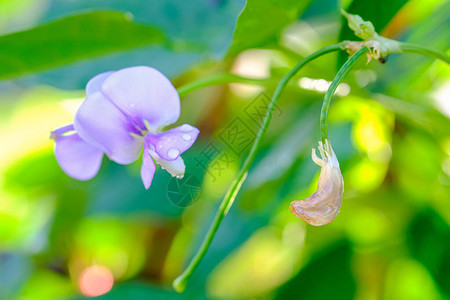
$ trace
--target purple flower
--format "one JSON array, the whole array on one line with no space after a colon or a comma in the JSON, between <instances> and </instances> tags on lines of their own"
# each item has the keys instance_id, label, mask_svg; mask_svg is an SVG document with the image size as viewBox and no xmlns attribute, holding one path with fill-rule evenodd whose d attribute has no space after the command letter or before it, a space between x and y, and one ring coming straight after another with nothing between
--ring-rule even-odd
<instances>
[{"instance_id":1,"label":"purple flower","mask_svg":"<svg viewBox=\"0 0 450 300\"><path fill-rule=\"evenodd\" d=\"M99 74L90 80L86 87L86 98L75 115L73 124L62 127L52 132L51 136L55 141L55 156L62 169L70 176L79 180L89 180L97 174L104 154L114 161L120 164L128 164L137 160L143 148L141 173L141 177L146 189L150 187L156 168L155 162L165 169L173 176L180 178L184 176L185 166L181 154L191 147L199 134L199 130L191 125L185 124L167 131L161 131L164 127L177 121L180 114L180 100L176 90L168 79L156 69L144 66L138 66Z\"/></svg>"}]
</instances>

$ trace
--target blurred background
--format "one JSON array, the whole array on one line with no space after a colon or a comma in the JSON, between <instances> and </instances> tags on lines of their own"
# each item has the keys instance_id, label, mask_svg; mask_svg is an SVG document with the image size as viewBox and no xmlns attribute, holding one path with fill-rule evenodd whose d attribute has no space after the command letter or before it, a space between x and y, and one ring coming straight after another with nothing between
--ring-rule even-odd
<instances>
[{"instance_id":1,"label":"blurred background","mask_svg":"<svg viewBox=\"0 0 450 300\"><path fill-rule=\"evenodd\" d=\"M173 291L170 283L181 272L198 247L221 199L248 151L277 82L302 58L323 46L345 39L355 39L338 11L342 7L373 22L377 31L388 37L449 51L450 2L443 0L412 0L348 1L324 0L282 1L237 1L215 0L178 1L100 0L0 0L0 300L84 299L93 296L106 299L450 299L450 67L444 63L413 54L391 55L385 64L361 61L341 84L330 109L330 138L341 165L345 183L342 211L331 225L313 228L288 212L289 202L307 197L315 191L320 169L310 158L311 148L317 146L320 107L324 93L347 55L330 54L312 62L291 81L280 100L266 136L241 192L221 226L204 260L181 295ZM126 167L104 159L99 175L87 182L75 181L62 172L55 160L49 131L72 122L74 113L83 100L85 83L97 73L135 65L152 65L171 79L176 87L226 71L255 78L270 78L261 86L233 84L203 88L181 98L181 123L191 123L202 131L195 145L184 154L188 174L179 184L166 172L158 169L150 189L146 192L139 178L140 161ZM240 139L231 138L230 130L240 128Z\"/></svg>"}]
</instances>

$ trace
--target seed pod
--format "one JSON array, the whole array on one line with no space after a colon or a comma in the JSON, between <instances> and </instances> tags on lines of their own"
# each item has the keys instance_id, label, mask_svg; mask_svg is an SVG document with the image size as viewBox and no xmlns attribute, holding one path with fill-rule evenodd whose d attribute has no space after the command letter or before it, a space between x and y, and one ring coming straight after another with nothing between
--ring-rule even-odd
<instances>
[{"instance_id":1,"label":"seed pod","mask_svg":"<svg viewBox=\"0 0 450 300\"><path fill-rule=\"evenodd\" d=\"M329 141L325 139L325 146L320 141L318 148L322 158L317 157L314 149L312 149L312 160L321 167L321 171L316 192L308 198L291 202L289 211L309 224L316 226L320 226L328 224L332 222L339 212L342 202L342 196L344 189L344 184L342 175L339 167L339 163Z\"/></svg>"}]
</instances>

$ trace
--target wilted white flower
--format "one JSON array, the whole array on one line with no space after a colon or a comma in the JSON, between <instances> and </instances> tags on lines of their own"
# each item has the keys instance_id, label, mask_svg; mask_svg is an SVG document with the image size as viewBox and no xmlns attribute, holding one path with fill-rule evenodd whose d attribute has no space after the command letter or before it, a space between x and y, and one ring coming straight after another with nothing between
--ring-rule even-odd
<instances>
[{"instance_id":1,"label":"wilted white flower","mask_svg":"<svg viewBox=\"0 0 450 300\"><path fill-rule=\"evenodd\" d=\"M339 212L342 202L342 197L344 189L344 184L342 175L339 167L339 163L329 141L325 139L325 146L320 141L318 148L322 157L321 160L316 154L314 149L312 149L312 160L321 167L321 171L316 192L308 198L291 202L289 211L309 224L316 226L320 226L328 224L332 222Z\"/></svg>"}]
</instances>

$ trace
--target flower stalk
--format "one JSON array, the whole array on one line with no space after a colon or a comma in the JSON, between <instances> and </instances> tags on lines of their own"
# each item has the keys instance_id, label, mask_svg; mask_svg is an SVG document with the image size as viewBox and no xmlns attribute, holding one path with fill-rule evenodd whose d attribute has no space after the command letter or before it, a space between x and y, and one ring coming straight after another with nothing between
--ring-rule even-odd
<instances>
[{"instance_id":1,"label":"flower stalk","mask_svg":"<svg viewBox=\"0 0 450 300\"><path fill-rule=\"evenodd\" d=\"M314 148L312 151L312 158L315 163L321 167L321 171L316 192L308 198L291 202L290 207L290 212L308 223L315 226L322 226L331 223L340 211L344 186L343 178L339 167L339 163L328 139L328 112L332 96L342 79L350 70L359 58L369 53L369 49L363 46L353 54L340 69L331 84L324 97L320 118L321 141L318 148L322 158L317 157Z\"/></svg>"},{"instance_id":2,"label":"flower stalk","mask_svg":"<svg viewBox=\"0 0 450 300\"><path fill-rule=\"evenodd\" d=\"M441 51L431 48L415 44L400 42L399 46L401 53L413 53L422 55L427 56L431 58L438 59L448 64L450 64L450 58L448 55Z\"/></svg>"},{"instance_id":3,"label":"flower stalk","mask_svg":"<svg viewBox=\"0 0 450 300\"><path fill-rule=\"evenodd\" d=\"M366 47L362 47L353 54L340 69L335 77L332 82L324 97L323 103L320 116L320 123L321 139L323 144L325 145L328 138L328 112L331 100L331 99L343 77L347 74L359 58L363 56L369 52L369 51Z\"/></svg>"},{"instance_id":4,"label":"flower stalk","mask_svg":"<svg viewBox=\"0 0 450 300\"><path fill-rule=\"evenodd\" d=\"M205 255L211 243L220 224L224 217L231 207L248 173L248 171L254 159L270 122L273 110L284 89L290 80L309 62L325 54L340 50L345 46L345 42L327 46L315 52L302 60L285 75L279 83L274 93L270 102L261 127L247 157L222 201L216 214L200 247L183 273L173 281L173 285L174 289L179 292L184 291L187 283L195 270L198 266Z\"/></svg>"}]
</instances>

